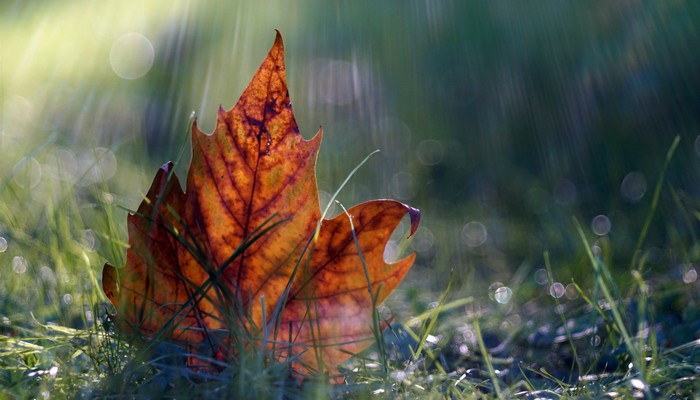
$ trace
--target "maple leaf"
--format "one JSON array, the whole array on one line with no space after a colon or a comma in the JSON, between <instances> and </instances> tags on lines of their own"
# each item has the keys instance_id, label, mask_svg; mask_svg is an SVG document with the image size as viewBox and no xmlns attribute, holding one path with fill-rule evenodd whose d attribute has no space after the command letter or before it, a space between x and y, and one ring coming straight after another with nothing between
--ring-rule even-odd
<instances>
[{"instance_id":1,"label":"maple leaf","mask_svg":"<svg viewBox=\"0 0 700 400\"><path fill-rule=\"evenodd\" d=\"M310 141L301 136L293 114L286 83L283 41L278 31L273 46L235 106L230 111L219 109L215 131L210 136L199 130L195 121L191 127L192 155L184 193L170 162L159 169L145 198L136 213L128 215L129 248L124 269L106 264L103 270L103 290L116 308L115 322L121 330L148 337L173 340L194 348L202 344L214 345L217 357L235 357L231 342L246 333L273 348L275 359L291 358L302 370L336 372L337 364L371 344L374 306L382 302L400 282L414 262L415 253L395 263L385 263L383 253L390 236L406 213L411 217L410 237L418 227L420 211L394 200L376 200L360 204L327 221L321 217L315 173L315 164L322 137L321 129Z\"/></svg>"}]
</instances>

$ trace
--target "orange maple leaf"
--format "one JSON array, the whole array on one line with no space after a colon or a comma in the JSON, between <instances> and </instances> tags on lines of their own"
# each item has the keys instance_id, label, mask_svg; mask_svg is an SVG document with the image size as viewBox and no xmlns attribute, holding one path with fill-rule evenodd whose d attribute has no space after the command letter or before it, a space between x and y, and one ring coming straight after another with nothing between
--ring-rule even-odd
<instances>
[{"instance_id":1,"label":"orange maple leaf","mask_svg":"<svg viewBox=\"0 0 700 400\"><path fill-rule=\"evenodd\" d=\"M337 372L337 364L371 344L374 306L382 302L396 287L413 264L415 253L395 263L384 262L384 250L392 232L407 213L411 219L411 236L418 227L420 213L415 209L394 200L376 200L360 204L329 220L322 220L315 174L315 164L323 132L307 141L301 136L293 114L287 89L282 38L278 32L273 46L235 106L229 112L220 108L214 133L208 136L192 124L192 157L184 193L170 163L160 168L146 197L135 214L128 215L129 246L126 267L118 269L106 263L103 272L103 289L117 310L116 323L124 332L173 340L194 348L203 344L213 345L219 357L235 356L233 340L244 333L273 348L276 360L293 357L295 365L309 371Z\"/></svg>"}]
</instances>

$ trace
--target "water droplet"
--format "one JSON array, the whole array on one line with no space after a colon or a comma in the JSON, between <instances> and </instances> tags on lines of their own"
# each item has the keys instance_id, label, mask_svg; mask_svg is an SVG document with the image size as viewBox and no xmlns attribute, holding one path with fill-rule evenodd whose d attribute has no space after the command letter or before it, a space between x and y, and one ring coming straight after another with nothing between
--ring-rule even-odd
<instances>
[{"instance_id":1,"label":"water droplet","mask_svg":"<svg viewBox=\"0 0 700 400\"><path fill-rule=\"evenodd\" d=\"M416 150L418 160L422 163L430 166L438 164L443 160L445 151L442 143L436 140L432 139L428 139L422 141L417 145Z\"/></svg>"},{"instance_id":2,"label":"water droplet","mask_svg":"<svg viewBox=\"0 0 700 400\"><path fill-rule=\"evenodd\" d=\"M12 261L12 265L14 273L23 274L27 271L28 267L28 264L25 258L21 256L15 256Z\"/></svg>"},{"instance_id":3,"label":"water droplet","mask_svg":"<svg viewBox=\"0 0 700 400\"><path fill-rule=\"evenodd\" d=\"M462 230L462 237L463 241L470 247L478 247L482 245L486 242L487 238L487 229L481 222L477 221L471 221L464 226Z\"/></svg>"},{"instance_id":4,"label":"water droplet","mask_svg":"<svg viewBox=\"0 0 700 400\"><path fill-rule=\"evenodd\" d=\"M571 283L566 286L565 293L566 298L570 300L574 300L574 299L578 298L579 294L574 284L572 283Z\"/></svg>"},{"instance_id":5,"label":"water droplet","mask_svg":"<svg viewBox=\"0 0 700 400\"><path fill-rule=\"evenodd\" d=\"M544 285L548 283L549 281L548 275L546 269L542 268L539 268L541 269L536 270L534 276L536 283L540 285Z\"/></svg>"},{"instance_id":6,"label":"water droplet","mask_svg":"<svg viewBox=\"0 0 700 400\"><path fill-rule=\"evenodd\" d=\"M7 241L4 237L0 236L0 253L2 253L6 251L8 247L8 245Z\"/></svg>"},{"instance_id":7,"label":"water droplet","mask_svg":"<svg viewBox=\"0 0 700 400\"><path fill-rule=\"evenodd\" d=\"M697 281L698 275L697 271L694 265L692 265L683 273L683 277L682 279L684 283L688 284L693 283Z\"/></svg>"},{"instance_id":8,"label":"water droplet","mask_svg":"<svg viewBox=\"0 0 700 400\"><path fill-rule=\"evenodd\" d=\"M459 353L463 355L465 355L469 354L469 349L467 344L463 343L459 345Z\"/></svg>"},{"instance_id":9,"label":"water droplet","mask_svg":"<svg viewBox=\"0 0 700 400\"><path fill-rule=\"evenodd\" d=\"M630 380L630 385L631 383L632 387L638 390L643 390L647 387L646 386L642 380L634 378Z\"/></svg>"},{"instance_id":10,"label":"water droplet","mask_svg":"<svg viewBox=\"0 0 700 400\"><path fill-rule=\"evenodd\" d=\"M64 304L68 305L72 304L73 300L73 296L71 294L67 293L63 295L62 300Z\"/></svg>"},{"instance_id":11,"label":"water droplet","mask_svg":"<svg viewBox=\"0 0 700 400\"><path fill-rule=\"evenodd\" d=\"M603 236L609 233L611 228L611 224L610 220L607 216L603 215L598 215L594 217L591 223L591 227L594 233L599 236Z\"/></svg>"},{"instance_id":12,"label":"water droplet","mask_svg":"<svg viewBox=\"0 0 700 400\"><path fill-rule=\"evenodd\" d=\"M147 74L153 64L155 54L153 46L149 39L138 33L128 33L118 38L112 46L110 53L110 63L114 72L123 79L131 80L139 78Z\"/></svg>"},{"instance_id":13,"label":"water droplet","mask_svg":"<svg viewBox=\"0 0 700 400\"><path fill-rule=\"evenodd\" d=\"M603 253L602 249L599 245L595 244L596 245L591 246L591 250L592 254L596 257L601 257Z\"/></svg>"},{"instance_id":14,"label":"water droplet","mask_svg":"<svg viewBox=\"0 0 700 400\"><path fill-rule=\"evenodd\" d=\"M564 294L566 289L565 288L563 284L559 282L554 282L550 287L549 292L552 297L561 298Z\"/></svg>"},{"instance_id":15,"label":"water droplet","mask_svg":"<svg viewBox=\"0 0 700 400\"><path fill-rule=\"evenodd\" d=\"M489 298L493 300L495 300L495 291L499 288L504 286L503 283L496 281L489 285L488 292Z\"/></svg>"},{"instance_id":16,"label":"water droplet","mask_svg":"<svg viewBox=\"0 0 700 400\"><path fill-rule=\"evenodd\" d=\"M31 157L24 157L13 167L12 172L13 179L16 184L22 188L27 188L31 189L37 186L41 180L42 172L41 166L37 160Z\"/></svg>"},{"instance_id":17,"label":"water droplet","mask_svg":"<svg viewBox=\"0 0 700 400\"><path fill-rule=\"evenodd\" d=\"M642 199L646 192L647 188L647 183L644 175L639 172L634 171L629 173L624 177L620 187L621 193L624 199L632 203L635 203Z\"/></svg>"},{"instance_id":18,"label":"water droplet","mask_svg":"<svg viewBox=\"0 0 700 400\"><path fill-rule=\"evenodd\" d=\"M509 303L512 297L512 291L509 287L503 286L501 287L500 287L495 290L494 297L497 302L501 304L505 304Z\"/></svg>"}]
</instances>

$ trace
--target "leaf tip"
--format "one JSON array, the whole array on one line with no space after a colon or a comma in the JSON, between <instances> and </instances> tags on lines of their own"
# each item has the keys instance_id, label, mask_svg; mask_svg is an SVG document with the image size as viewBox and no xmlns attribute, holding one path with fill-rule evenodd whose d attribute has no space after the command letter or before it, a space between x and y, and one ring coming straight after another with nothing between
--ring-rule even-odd
<instances>
[{"instance_id":1,"label":"leaf tip","mask_svg":"<svg viewBox=\"0 0 700 400\"><path fill-rule=\"evenodd\" d=\"M280 30L279 30L275 28L276 36L275 40L275 44L277 44L279 41L280 46L282 43L282 36Z\"/></svg>"},{"instance_id":2,"label":"leaf tip","mask_svg":"<svg viewBox=\"0 0 700 400\"><path fill-rule=\"evenodd\" d=\"M160 167L160 170L167 174L170 173L174 165L172 161L168 161Z\"/></svg>"},{"instance_id":3,"label":"leaf tip","mask_svg":"<svg viewBox=\"0 0 700 400\"><path fill-rule=\"evenodd\" d=\"M408 238L410 238L415 233L419 226L420 220L420 216L421 216L420 212L421 211L416 208L412 207L408 205L404 205L406 208L410 218L411 228Z\"/></svg>"}]
</instances>

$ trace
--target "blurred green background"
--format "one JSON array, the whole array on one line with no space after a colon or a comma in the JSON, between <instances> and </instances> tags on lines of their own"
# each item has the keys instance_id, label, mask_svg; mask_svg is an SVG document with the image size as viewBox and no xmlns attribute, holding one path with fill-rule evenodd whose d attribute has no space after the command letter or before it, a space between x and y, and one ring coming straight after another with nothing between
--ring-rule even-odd
<instances>
[{"instance_id":1,"label":"blurred green background","mask_svg":"<svg viewBox=\"0 0 700 400\"><path fill-rule=\"evenodd\" d=\"M514 301L527 301L533 291L549 291L542 274L544 250L552 254L554 274L566 285L573 278L585 287L591 274L571 218L579 218L596 250L608 260L613 272L626 275L668 148L677 134L682 141L669 167L658 210L642 252L648 270L671 277L680 285L696 283L700 142L700 2L425 1L380 2L368 1L72 1L55 2L3 1L0 8L0 315L36 309L38 303L70 304L78 292L91 292L105 260L121 266L124 251L113 238L126 241L125 209L136 209L159 166L186 148L177 173L184 178L189 159L188 129L193 114L204 131L212 131L218 106L232 107L272 44L275 28L284 34L290 95L302 134L309 139L322 124L325 134L317 171L322 201L329 198L353 167L375 148L379 150L338 197L345 206L373 198L392 197L422 209L422 226L409 246L419 254L405 287L418 294L444 291L451 274L458 293L485 296L489 287L510 286Z\"/></svg>"}]
</instances>

